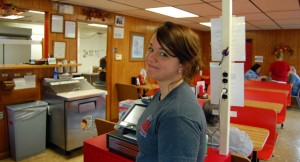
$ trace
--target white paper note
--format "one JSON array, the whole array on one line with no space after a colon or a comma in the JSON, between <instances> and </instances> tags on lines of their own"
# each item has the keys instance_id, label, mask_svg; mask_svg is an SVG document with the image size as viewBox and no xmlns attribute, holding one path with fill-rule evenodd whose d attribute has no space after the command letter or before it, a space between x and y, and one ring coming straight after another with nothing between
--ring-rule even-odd
<instances>
[{"instance_id":1,"label":"white paper note","mask_svg":"<svg viewBox=\"0 0 300 162\"><path fill-rule=\"evenodd\" d=\"M244 106L244 63L233 63L231 64L230 85L230 90L231 106Z\"/></svg>"},{"instance_id":2,"label":"white paper note","mask_svg":"<svg viewBox=\"0 0 300 162\"><path fill-rule=\"evenodd\" d=\"M221 72L221 66L218 65L220 64L213 62L211 62L210 65L210 78L211 94L211 104L219 104L220 97L221 93L221 79L222 81Z\"/></svg>"},{"instance_id":3,"label":"white paper note","mask_svg":"<svg viewBox=\"0 0 300 162\"><path fill-rule=\"evenodd\" d=\"M229 49L229 53L232 54L231 60L234 61L245 61L245 23L245 17L233 17L232 22L232 35L231 39L232 43L231 49Z\"/></svg>"},{"instance_id":4,"label":"white paper note","mask_svg":"<svg viewBox=\"0 0 300 162\"><path fill-rule=\"evenodd\" d=\"M221 19L219 18L215 19L211 19L211 50L212 61L220 61L222 56L222 26Z\"/></svg>"},{"instance_id":5,"label":"white paper note","mask_svg":"<svg viewBox=\"0 0 300 162\"><path fill-rule=\"evenodd\" d=\"M232 31L231 42L231 46L229 49L229 53L231 56L231 60L234 61L245 61L245 17L232 17ZM216 19L211 19L211 45L212 61L220 61L222 57L222 51L225 49L222 49L222 21L221 17Z\"/></svg>"}]
</instances>

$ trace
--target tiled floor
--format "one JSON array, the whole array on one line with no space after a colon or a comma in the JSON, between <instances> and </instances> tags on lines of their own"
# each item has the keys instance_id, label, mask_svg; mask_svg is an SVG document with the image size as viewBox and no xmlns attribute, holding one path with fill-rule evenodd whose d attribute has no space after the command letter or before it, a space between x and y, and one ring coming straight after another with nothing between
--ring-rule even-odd
<instances>
[{"instance_id":1,"label":"tiled floor","mask_svg":"<svg viewBox=\"0 0 300 162\"><path fill-rule=\"evenodd\" d=\"M273 157L267 162L300 162L300 114L300 110L297 106L296 103L292 103L294 104L288 108L287 113L286 120L284 124L284 128L282 129L281 129L278 124L278 128L277 129L279 134L279 138L276 144L275 143L274 157Z\"/></svg>"},{"instance_id":2,"label":"tiled floor","mask_svg":"<svg viewBox=\"0 0 300 162\"><path fill-rule=\"evenodd\" d=\"M60 149L54 148L47 148L45 152L33 157L22 160L19 162L83 162L83 153L82 149L77 149L71 152L71 154L67 155L66 156L65 152ZM13 162L15 161L10 158L7 159L1 160L0 161L1 162Z\"/></svg>"},{"instance_id":3,"label":"tiled floor","mask_svg":"<svg viewBox=\"0 0 300 162\"><path fill-rule=\"evenodd\" d=\"M295 105L288 107L286 121L282 130L279 125L277 129L279 134L279 138L275 146L274 156L267 162L300 162L300 109ZM43 153L34 157L23 160L20 162L66 162L64 161L73 162L83 162L82 149L75 150L68 156L59 150L53 149L48 148L45 153ZM12 158L7 158L9 159L0 160L0 162L13 162ZM265 162L262 159L261 162Z\"/></svg>"}]
</instances>

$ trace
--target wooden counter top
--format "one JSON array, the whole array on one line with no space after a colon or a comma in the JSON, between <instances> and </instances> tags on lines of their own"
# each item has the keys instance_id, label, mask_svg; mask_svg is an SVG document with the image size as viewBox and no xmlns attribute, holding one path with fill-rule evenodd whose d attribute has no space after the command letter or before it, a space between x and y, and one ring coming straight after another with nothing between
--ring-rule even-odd
<instances>
[{"instance_id":1,"label":"wooden counter top","mask_svg":"<svg viewBox=\"0 0 300 162\"><path fill-rule=\"evenodd\" d=\"M64 67L76 66L80 66L82 64L61 64L45 65L39 65L23 64L0 64L0 70L6 70L23 69L36 69L47 68Z\"/></svg>"}]
</instances>

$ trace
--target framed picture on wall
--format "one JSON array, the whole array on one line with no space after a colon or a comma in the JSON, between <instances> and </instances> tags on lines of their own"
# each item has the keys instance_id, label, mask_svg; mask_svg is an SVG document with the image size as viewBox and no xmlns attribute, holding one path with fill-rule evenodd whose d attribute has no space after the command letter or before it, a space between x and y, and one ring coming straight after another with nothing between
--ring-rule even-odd
<instances>
[{"instance_id":1,"label":"framed picture on wall","mask_svg":"<svg viewBox=\"0 0 300 162\"><path fill-rule=\"evenodd\" d=\"M64 23L63 25L64 17L62 15L58 15L52 14L51 17L51 32L58 33L63 33L63 29Z\"/></svg>"},{"instance_id":2,"label":"framed picture on wall","mask_svg":"<svg viewBox=\"0 0 300 162\"><path fill-rule=\"evenodd\" d=\"M53 44L53 49L54 57L57 59L63 59L65 58L66 48L66 42L62 41L54 41Z\"/></svg>"},{"instance_id":3,"label":"framed picture on wall","mask_svg":"<svg viewBox=\"0 0 300 162\"><path fill-rule=\"evenodd\" d=\"M143 61L144 59L144 48L145 38L144 34L136 33L131 33L130 48L130 60L133 61Z\"/></svg>"},{"instance_id":4,"label":"framed picture on wall","mask_svg":"<svg viewBox=\"0 0 300 162\"><path fill-rule=\"evenodd\" d=\"M124 26L125 22L125 17L121 16L116 16L115 19L115 25L118 26Z\"/></svg>"},{"instance_id":5,"label":"framed picture on wall","mask_svg":"<svg viewBox=\"0 0 300 162\"><path fill-rule=\"evenodd\" d=\"M65 21L65 25L63 26L65 26L65 30L64 34L65 38L76 38L76 22L74 21Z\"/></svg>"}]
</instances>

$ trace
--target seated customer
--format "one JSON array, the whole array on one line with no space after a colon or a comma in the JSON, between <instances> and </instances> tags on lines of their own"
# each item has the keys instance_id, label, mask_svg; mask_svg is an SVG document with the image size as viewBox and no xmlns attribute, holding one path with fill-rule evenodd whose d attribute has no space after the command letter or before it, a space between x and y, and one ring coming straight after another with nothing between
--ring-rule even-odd
<instances>
[{"instance_id":1,"label":"seated customer","mask_svg":"<svg viewBox=\"0 0 300 162\"><path fill-rule=\"evenodd\" d=\"M263 81L261 80L266 79L266 76L260 76L260 74L259 74L261 70L261 65L257 64L254 64L245 74L244 79L245 77L245 81L246 80Z\"/></svg>"},{"instance_id":2,"label":"seated customer","mask_svg":"<svg viewBox=\"0 0 300 162\"><path fill-rule=\"evenodd\" d=\"M245 132L238 129L238 128L230 126L229 139L229 152L239 154L244 156L247 157L252 153L253 147L253 143L250 138ZM211 146L219 147L220 134L219 129L219 115L213 115L213 110L219 110L219 105L214 104L210 104L210 101L206 101L204 104L203 109L206 118L207 124L207 134L209 138L208 141Z\"/></svg>"},{"instance_id":3,"label":"seated customer","mask_svg":"<svg viewBox=\"0 0 300 162\"><path fill-rule=\"evenodd\" d=\"M296 72L296 70L294 66L291 66L291 68L288 79L288 84L289 82L292 86L292 95L294 96L298 95L299 87L300 89L300 79Z\"/></svg>"}]
</instances>

